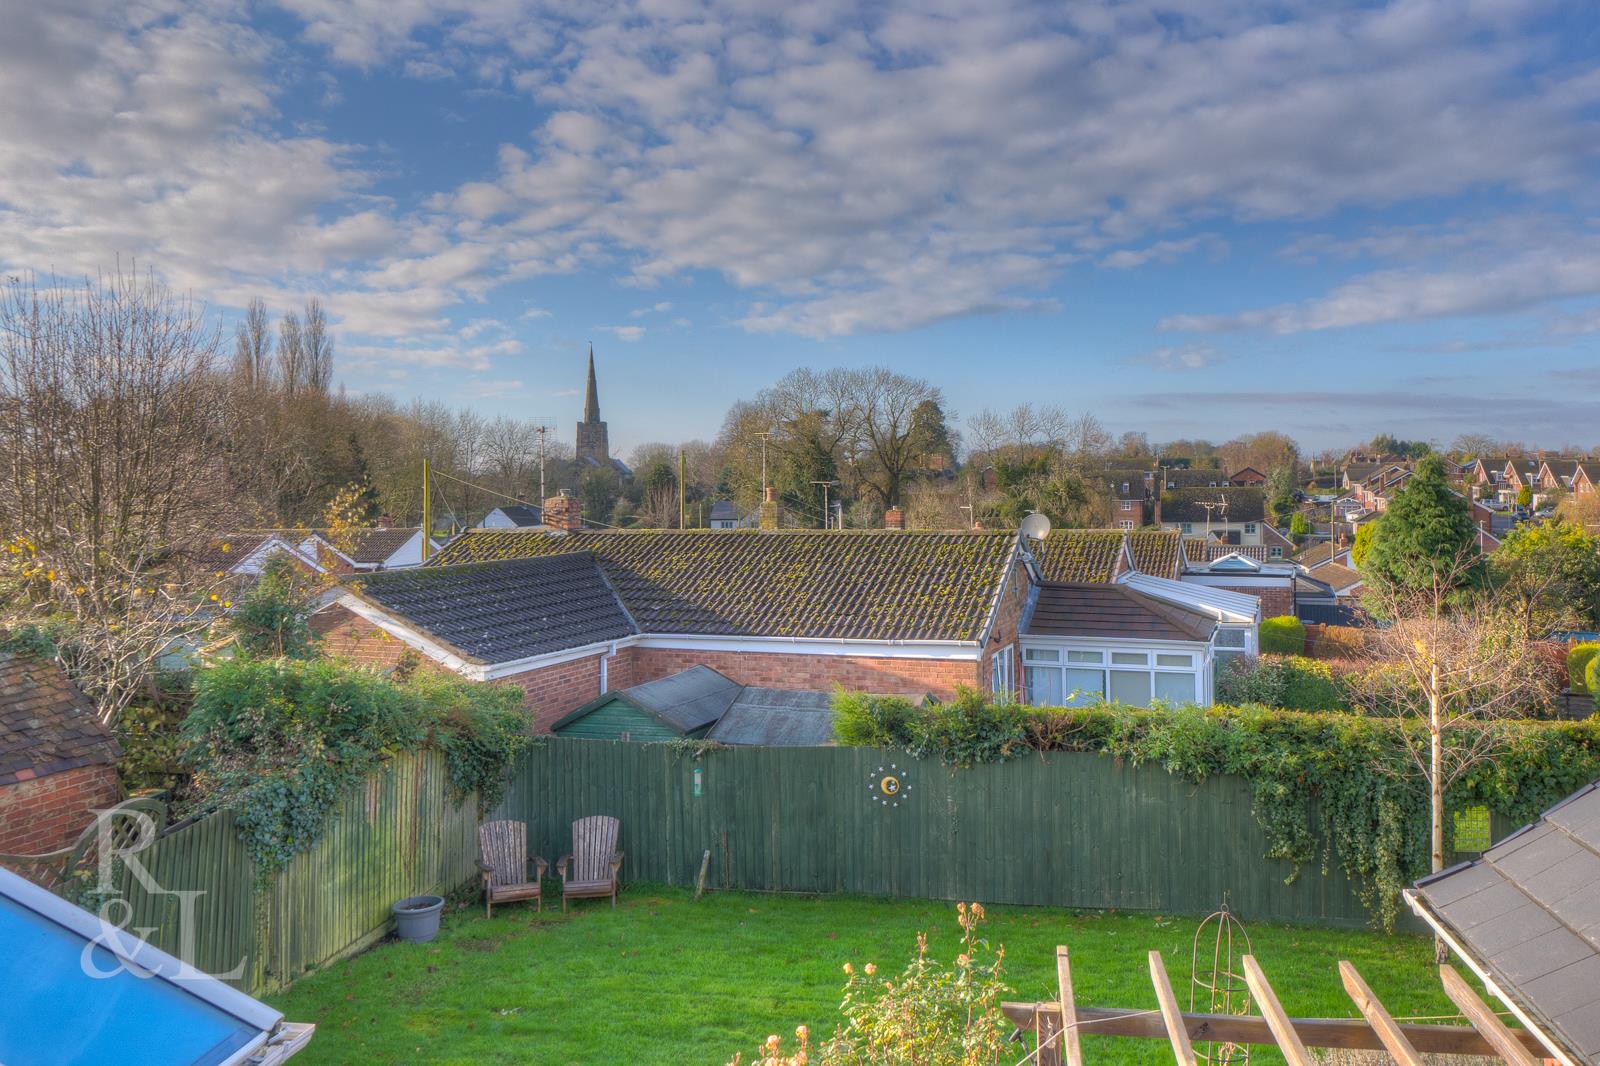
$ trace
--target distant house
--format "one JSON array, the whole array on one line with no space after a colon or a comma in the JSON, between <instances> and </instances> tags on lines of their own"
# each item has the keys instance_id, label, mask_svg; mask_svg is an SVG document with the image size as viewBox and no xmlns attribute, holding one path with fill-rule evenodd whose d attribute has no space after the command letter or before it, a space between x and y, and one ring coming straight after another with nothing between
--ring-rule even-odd
<instances>
[{"instance_id":1,"label":"distant house","mask_svg":"<svg viewBox=\"0 0 1600 1066\"><path fill-rule=\"evenodd\" d=\"M1228 483L1234 486L1265 486L1267 477L1255 468L1247 466L1229 476Z\"/></svg>"},{"instance_id":2,"label":"distant house","mask_svg":"<svg viewBox=\"0 0 1600 1066\"><path fill-rule=\"evenodd\" d=\"M695 666L671 675L602 695L553 723L552 732L559 736L592 739L655 741L683 738L701 738L722 743L771 746L823 746L834 742L830 693L742 686L707 666Z\"/></svg>"},{"instance_id":3,"label":"distant house","mask_svg":"<svg viewBox=\"0 0 1600 1066\"><path fill-rule=\"evenodd\" d=\"M1154 518L1155 485L1156 471L1136 469L1108 470L1103 476L1112 501L1112 522L1118 529L1131 530L1151 523Z\"/></svg>"},{"instance_id":4,"label":"distant house","mask_svg":"<svg viewBox=\"0 0 1600 1066\"><path fill-rule=\"evenodd\" d=\"M488 513L482 521L478 524L478 528L494 529L505 528L527 528L540 526L542 522L542 509L525 502L499 506Z\"/></svg>"},{"instance_id":5,"label":"distant house","mask_svg":"<svg viewBox=\"0 0 1600 1066\"><path fill-rule=\"evenodd\" d=\"M1170 489L1162 494L1160 502L1160 522L1163 528L1180 532L1185 537L1214 538L1232 545L1265 545L1269 543L1263 489L1257 486L1219 486Z\"/></svg>"},{"instance_id":6,"label":"distant house","mask_svg":"<svg viewBox=\"0 0 1600 1066\"><path fill-rule=\"evenodd\" d=\"M755 524L755 514L740 516L734 502L730 500L715 500L712 504L709 516L709 528L714 529L731 529L748 528Z\"/></svg>"},{"instance_id":7,"label":"distant house","mask_svg":"<svg viewBox=\"0 0 1600 1066\"><path fill-rule=\"evenodd\" d=\"M269 560L276 556L286 557L305 574L319 574L327 572L315 553L305 547L306 534L305 530L265 530L219 535L201 547L192 557L197 568L216 577L253 579L259 576Z\"/></svg>"},{"instance_id":8,"label":"distant house","mask_svg":"<svg viewBox=\"0 0 1600 1066\"><path fill-rule=\"evenodd\" d=\"M302 553L311 553L323 567L334 573L352 573L399 569L418 566L423 562L421 527L396 528L381 525L377 528L354 530L345 535L335 536L326 531L314 531L299 544ZM441 547L438 541L430 538L431 547L436 551Z\"/></svg>"},{"instance_id":9,"label":"distant house","mask_svg":"<svg viewBox=\"0 0 1600 1066\"><path fill-rule=\"evenodd\" d=\"M122 797L116 765L122 751L110 731L99 720L93 703L71 682L56 662L20 649L0 649L0 854L40 854L65 846L92 822L94 810L114 806Z\"/></svg>"},{"instance_id":10,"label":"distant house","mask_svg":"<svg viewBox=\"0 0 1600 1066\"><path fill-rule=\"evenodd\" d=\"M1579 460L1575 465L1571 486L1573 493L1582 495L1594 491L1600 484L1600 461Z\"/></svg>"}]
</instances>

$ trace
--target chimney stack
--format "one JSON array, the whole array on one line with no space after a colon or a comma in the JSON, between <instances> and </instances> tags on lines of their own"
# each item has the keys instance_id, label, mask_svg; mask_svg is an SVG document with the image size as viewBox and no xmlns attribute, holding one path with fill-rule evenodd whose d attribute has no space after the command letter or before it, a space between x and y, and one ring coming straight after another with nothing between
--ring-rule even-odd
<instances>
[{"instance_id":1,"label":"chimney stack","mask_svg":"<svg viewBox=\"0 0 1600 1066\"><path fill-rule=\"evenodd\" d=\"M542 514L543 522L547 527L567 532L581 531L583 527L580 501L570 496L564 490L545 501Z\"/></svg>"},{"instance_id":2,"label":"chimney stack","mask_svg":"<svg viewBox=\"0 0 1600 1066\"><path fill-rule=\"evenodd\" d=\"M905 526L904 513L899 505L893 505L884 513L884 528L891 530L904 530Z\"/></svg>"},{"instance_id":3,"label":"chimney stack","mask_svg":"<svg viewBox=\"0 0 1600 1066\"><path fill-rule=\"evenodd\" d=\"M773 486L765 486L764 491L764 499L760 506L758 523L761 530L778 530L781 525L781 507L775 497Z\"/></svg>"},{"instance_id":4,"label":"chimney stack","mask_svg":"<svg viewBox=\"0 0 1600 1066\"><path fill-rule=\"evenodd\" d=\"M380 514L374 523L377 530L386 530L392 528L392 520L390 516L386 514Z\"/></svg>"}]
</instances>

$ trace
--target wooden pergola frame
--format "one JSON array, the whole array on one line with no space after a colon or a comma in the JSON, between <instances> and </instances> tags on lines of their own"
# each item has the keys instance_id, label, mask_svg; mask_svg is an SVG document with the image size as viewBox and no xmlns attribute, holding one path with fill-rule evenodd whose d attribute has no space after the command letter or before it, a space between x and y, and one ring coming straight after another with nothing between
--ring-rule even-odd
<instances>
[{"instance_id":1,"label":"wooden pergola frame","mask_svg":"<svg viewBox=\"0 0 1600 1066\"><path fill-rule=\"evenodd\" d=\"M1398 1023L1348 960L1338 963L1343 986L1362 1016L1358 1018L1296 1018L1288 1017L1254 955L1243 956L1244 976L1261 1015L1220 1015L1180 1011L1160 953L1152 950L1147 957L1158 1010L1080 1007L1074 1001L1068 948L1058 945L1056 954L1059 997L1055 1002L1003 1003L1003 1013L1022 1032L1034 1033L1038 1045L1022 1062L1039 1066L1083 1066L1080 1033L1164 1040L1170 1042L1177 1066L1197 1066L1193 1043L1203 1041L1277 1046L1290 1066L1315 1066L1308 1047L1386 1051L1401 1066L1421 1066L1420 1054L1455 1054L1497 1057L1511 1066L1539 1066L1548 1053L1533 1032L1510 1029L1451 966L1439 967L1444 989L1471 1024L1467 1026Z\"/></svg>"}]
</instances>

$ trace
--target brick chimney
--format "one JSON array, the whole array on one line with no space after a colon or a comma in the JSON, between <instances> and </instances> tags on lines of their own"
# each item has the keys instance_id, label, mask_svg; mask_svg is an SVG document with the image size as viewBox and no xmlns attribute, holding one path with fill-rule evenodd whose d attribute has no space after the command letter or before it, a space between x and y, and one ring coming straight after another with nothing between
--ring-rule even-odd
<instances>
[{"instance_id":1,"label":"brick chimney","mask_svg":"<svg viewBox=\"0 0 1600 1066\"><path fill-rule=\"evenodd\" d=\"M583 526L580 501L570 496L564 490L555 496L544 501L542 516L544 524L550 528L570 532L582 531Z\"/></svg>"},{"instance_id":2,"label":"brick chimney","mask_svg":"<svg viewBox=\"0 0 1600 1066\"><path fill-rule=\"evenodd\" d=\"M778 530L781 525L781 506L775 497L775 492L772 486L766 486L764 490L764 499L759 508L759 528L763 530Z\"/></svg>"},{"instance_id":3,"label":"brick chimney","mask_svg":"<svg viewBox=\"0 0 1600 1066\"><path fill-rule=\"evenodd\" d=\"M904 530L905 526L904 512L899 505L894 505L884 512L884 528L891 530Z\"/></svg>"},{"instance_id":4,"label":"brick chimney","mask_svg":"<svg viewBox=\"0 0 1600 1066\"><path fill-rule=\"evenodd\" d=\"M386 530L392 528L392 519L388 514L383 514L378 516L375 522L376 529L381 530Z\"/></svg>"}]
</instances>

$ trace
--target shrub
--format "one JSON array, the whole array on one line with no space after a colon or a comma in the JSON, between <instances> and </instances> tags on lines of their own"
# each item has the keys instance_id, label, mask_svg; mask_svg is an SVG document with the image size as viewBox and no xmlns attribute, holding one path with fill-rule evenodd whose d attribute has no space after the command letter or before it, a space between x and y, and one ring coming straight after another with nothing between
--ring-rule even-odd
<instances>
[{"instance_id":1,"label":"shrub","mask_svg":"<svg viewBox=\"0 0 1600 1066\"><path fill-rule=\"evenodd\" d=\"M1306 711L1336 711L1349 709L1351 702L1342 684L1328 663L1300 656L1265 655L1258 658L1238 658L1218 677L1218 701L1234 705L1256 704L1268 707Z\"/></svg>"},{"instance_id":2,"label":"shrub","mask_svg":"<svg viewBox=\"0 0 1600 1066\"><path fill-rule=\"evenodd\" d=\"M917 954L899 975L891 979L879 976L876 964L844 965L846 981L840 1010L845 1020L811 1060L809 1034L803 1026L796 1030L799 1047L795 1055L785 1055L777 1035L769 1036L752 1066L796 1066L813 1060L819 1066L852 1066L866 1062L882 1066L974 1066L1012 1061L1007 1046L1008 1024L1001 1010L1001 996L1010 989L1001 981L1003 947L992 950L977 934L985 915L981 904L957 904L962 942L953 966L929 958L925 934L918 935ZM729 1066L739 1066L743 1057L736 1055Z\"/></svg>"},{"instance_id":3,"label":"shrub","mask_svg":"<svg viewBox=\"0 0 1600 1066\"><path fill-rule=\"evenodd\" d=\"M262 876L316 842L337 800L389 756L433 744L445 753L453 788L461 795L477 790L481 800L499 796L511 758L528 742L520 690L507 686L487 686L429 671L402 685L372 671L330 661L240 658L197 673L193 706L183 726L185 760L193 769L197 808L202 811L230 808Z\"/></svg>"},{"instance_id":4,"label":"shrub","mask_svg":"<svg viewBox=\"0 0 1600 1066\"><path fill-rule=\"evenodd\" d=\"M1597 712L1600 712L1600 656L1590 660L1586 669L1586 685L1595 702Z\"/></svg>"},{"instance_id":5,"label":"shrub","mask_svg":"<svg viewBox=\"0 0 1600 1066\"><path fill-rule=\"evenodd\" d=\"M1592 675L1589 671L1589 666L1600 654L1600 643L1592 642L1574 644L1567 653L1567 667L1571 690L1578 693L1585 692L1595 693L1596 689L1592 681Z\"/></svg>"},{"instance_id":6,"label":"shrub","mask_svg":"<svg viewBox=\"0 0 1600 1066\"><path fill-rule=\"evenodd\" d=\"M1305 653L1305 626L1299 619L1291 615L1284 615L1264 620L1259 627L1259 644L1261 653L1273 653L1300 656Z\"/></svg>"}]
</instances>

